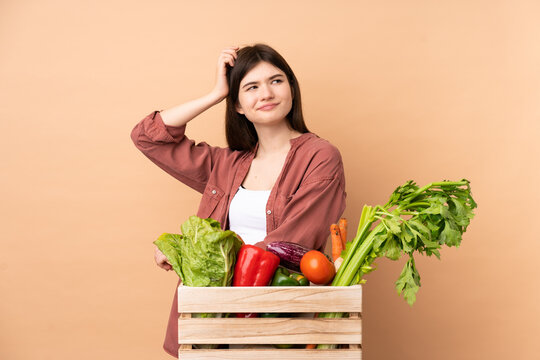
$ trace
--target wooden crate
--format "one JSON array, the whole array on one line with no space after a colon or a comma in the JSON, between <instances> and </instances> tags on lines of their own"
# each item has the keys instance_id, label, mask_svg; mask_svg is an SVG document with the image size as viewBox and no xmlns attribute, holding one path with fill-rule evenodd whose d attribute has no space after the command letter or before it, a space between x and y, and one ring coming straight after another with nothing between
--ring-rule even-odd
<instances>
[{"instance_id":1,"label":"wooden crate","mask_svg":"<svg viewBox=\"0 0 540 360\"><path fill-rule=\"evenodd\" d=\"M312 360L333 359L361 359L361 285L345 287L319 286L299 287L194 287L180 286L178 291L180 359L215 360L220 359L251 360L276 359L285 360L308 359ZM238 318L234 317L224 318L192 318L191 313L238 313L244 313L299 313L340 312L349 313L349 317L331 319L299 317L277 318ZM193 349L192 344L348 344L348 348L323 350L311 349Z\"/></svg>"}]
</instances>

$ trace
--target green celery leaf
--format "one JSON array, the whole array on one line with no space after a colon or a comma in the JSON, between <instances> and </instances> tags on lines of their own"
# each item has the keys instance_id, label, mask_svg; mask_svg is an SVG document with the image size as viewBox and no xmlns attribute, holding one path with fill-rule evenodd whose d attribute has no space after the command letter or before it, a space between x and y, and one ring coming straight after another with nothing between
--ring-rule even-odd
<instances>
[{"instance_id":1,"label":"green celery leaf","mask_svg":"<svg viewBox=\"0 0 540 360\"><path fill-rule=\"evenodd\" d=\"M398 240L393 236L392 236L387 239L382 249L382 255L383 255L392 260L398 260L401 256L401 249L399 245Z\"/></svg>"},{"instance_id":2,"label":"green celery leaf","mask_svg":"<svg viewBox=\"0 0 540 360\"><path fill-rule=\"evenodd\" d=\"M393 234L399 235L401 231L401 222L397 219L394 217L387 217L382 220L382 221L388 229L389 232Z\"/></svg>"},{"instance_id":3,"label":"green celery leaf","mask_svg":"<svg viewBox=\"0 0 540 360\"><path fill-rule=\"evenodd\" d=\"M435 255L440 261L440 253L438 249L428 249L430 248L426 249L426 255L430 256L433 255Z\"/></svg>"},{"instance_id":4,"label":"green celery leaf","mask_svg":"<svg viewBox=\"0 0 540 360\"><path fill-rule=\"evenodd\" d=\"M416 239L416 237L414 233L412 234L415 236L406 237L402 237L401 239L401 243L403 251L408 253L414 251L416 247L415 245ZM407 231L414 231L415 233L415 230L407 229Z\"/></svg>"},{"instance_id":5,"label":"green celery leaf","mask_svg":"<svg viewBox=\"0 0 540 360\"><path fill-rule=\"evenodd\" d=\"M412 242L415 235L412 232L409 228L406 222L403 222L401 225L402 229L401 234L401 238L402 242L410 243Z\"/></svg>"},{"instance_id":6,"label":"green celery leaf","mask_svg":"<svg viewBox=\"0 0 540 360\"><path fill-rule=\"evenodd\" d=\"M381 247L387 240L387 239L392 237L392 234L388 232L384 231L381 231L374 236L373 243L373 249L377 250L378 251Z\"/></svg>"},{"instance_id":7,"label":"green celery leaf","mask_svg":"<svg viewBox=\"0 0 540 360\"><path fill-rule=\"evenodd\" d=\"M388 203L388 205L392 206L397 204L403 201L409 196L415 192L418 188L414 181L410 180L408 182L396 188L392 194L391 193L390 199Z\"/></svg>"},{"instance_id":8,"label":"green celery leaf","mask_svg":"<svg viewBox=\"0 0 540 360\"><path fill-rule=\"evenodd\" d=\"M421 286L420 281L420 276L416 268L413 256L410 253L410 257L405 265L398 279L395 284L395 287L399 295L403 295L404 298L411 307L416 300L416 294Z\"/></svg>"},{"instance_id":9,"label":"green celery leaf","mask_svg":"<svg viewBox=\"0 0 540 360\"><path fill-rule=\"evenodd\" d=\"M423 224L424 222L431 232L431 238L433 239L437 239L439 238L439 234L442 229L441 223L444 221L440 215L427 215L429 216L423 217Z\"/></svg>"},{"instance_id":10,"label":"green celery leaf","mask_svg":"<svg viewBox=\"0 0 540 360\"><path fill-rule=\"evenodd\" d=\"M430 229L419 221L415 219L411 219L406 222L418 232L420 240L424 238L430 239L431 237L431 233Z\"/></svg>"},{"instance_id":11,"label":"green celery leaf","mask_svg":"<svg viewBox=\"0 0 540 360\"><path fill-rule=\"evenodd\" d=\"M462 227L466 228L469 224L474 215L471 210L467 207L458 199L452 198L449 203L449 207L452 214L457 224Z\"/></svg>"},{"instance_id":12,"label":"green celery leaf","mask_svg":"<svg viewBox=\"0 0 540 360\"><path fill-rule=\"evenodd\" d=\"M430 202L430 206L422 211L422 213L427 214L432 214L437 215L439 214L445 216L445 215L448 211L447 207L443 206L446 202L446 197L439 195L434 195L428 199L429 204Z\"/></svg>"},{"instance_id":13,"label":"green celery leaf","mask_svg":"<svg viewBox=\"0 0 540 360\"><path fill-rule=\"evenodd\" d=\"M461 242L461 234L452 221L445 221L445 227L441 233L439 241L441 244L445 244L450 247L454 246L458 247Z\"/></svg>"}]
</instances>

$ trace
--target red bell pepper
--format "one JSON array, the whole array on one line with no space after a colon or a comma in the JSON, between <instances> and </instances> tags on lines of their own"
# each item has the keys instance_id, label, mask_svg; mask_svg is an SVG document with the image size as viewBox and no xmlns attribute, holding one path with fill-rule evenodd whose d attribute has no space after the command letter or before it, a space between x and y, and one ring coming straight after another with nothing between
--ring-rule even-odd
<instances>
[{"instance_id":1,"label":"red bell pepper","mask_svg":"<svg viewBox=\"0 0 540 360\"><path fill-rule=\"evenodd\" d=\"M280 258L274 254L252 245L242 245L238 253L234 273L233 282L233 286L265 286L269 284L280 262ZM238 313L236 317L256 317L257 313L252 313L248 314Z\"/></svg>"}]
</instances>

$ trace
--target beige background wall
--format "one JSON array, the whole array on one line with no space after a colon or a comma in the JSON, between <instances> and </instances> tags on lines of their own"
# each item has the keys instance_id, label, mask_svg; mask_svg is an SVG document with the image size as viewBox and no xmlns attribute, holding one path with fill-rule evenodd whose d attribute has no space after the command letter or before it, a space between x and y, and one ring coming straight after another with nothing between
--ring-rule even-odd
<instances>
[{"instance_id":1,"label":"beige background wall","mask_svg":"<svg viewBox=\"0 0 540 360\"><path fill-rule=\"evenodd\" d=\"M309 129L337 145L343 154L347 178L348 204L345 214L354 230L363 204L384 204L395 187L411 178L422 184L437 180L469 178L479 208L460 249L442 249L442 261L419 257L416 261L423 280L417 303L411 309L392 289L404 262L378 261L379 269L369 275L364 294L364 345L365 359L531 359L539 356L540 292L536 262L540 248L538 232L540 104L540 4L536 1L277 1L260 3L251 1L26 1L4 0L0 2L0 150L2 154L0 184L0 359L168 359L160 348L177 275L154 266L152 241L163 232L177 232L181 223L196 210L200 196L160 170L135 149L128 136L134 124L151 111L169 107L208 92L213 85L216 59L222 47L266 42L285 55L300 81ZM189 136L224 146L223 103L190 123Z\"/></svg>"}]
</instances>

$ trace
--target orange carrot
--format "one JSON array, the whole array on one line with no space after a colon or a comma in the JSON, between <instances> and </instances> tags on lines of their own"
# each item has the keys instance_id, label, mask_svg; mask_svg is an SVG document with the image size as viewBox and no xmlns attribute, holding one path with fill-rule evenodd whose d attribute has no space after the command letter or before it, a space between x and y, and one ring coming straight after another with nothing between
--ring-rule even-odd
<instances>
[{"instance_id":1,"label":"orange carrot","mask_svg":"<svg viewBox=\"0 0 540 360\"><path fill-rule=\"evenodd\" d=\"M338 258L339 258L343 249L343 245L340 233L339 226L336 224L332 224L330 227L331 236L332 240L332 256L334 261Z\"/></svg>"},{"instance_id":2,"label":"orange carrot","mask_svg":"<svg viewBox=\"0 0 540 360\"><path fill-rule=\"evenodd\" d=\"M343 247L343 249L345 249L347 240L347 225L348 223L346 218L341 218L339 221L339 228L341 236Z\"/></svg>"}]
</instances>

